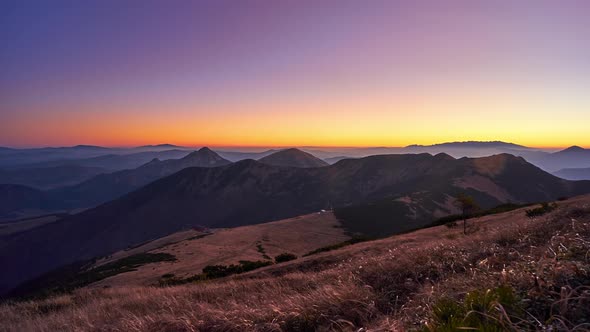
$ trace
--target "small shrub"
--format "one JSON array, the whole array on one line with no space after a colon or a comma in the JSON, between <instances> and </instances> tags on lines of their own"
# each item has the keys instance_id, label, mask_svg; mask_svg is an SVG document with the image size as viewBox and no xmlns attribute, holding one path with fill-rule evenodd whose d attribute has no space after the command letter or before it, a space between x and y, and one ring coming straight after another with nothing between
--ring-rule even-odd
<instances>
[{"instance_id":1,"label":"small shrub","mask_svg":"<svg viewBox=\"0 0 590 332\"><path fill-rule=\"evenodd\" d=\"M297 259L298 258L296 255L289 253L283 253L275 257L275 262L278 263L285 262Z\"/></svg>"},{"instance_id":2,"label":"small shrub","mask_svg":"<svg viewBox=\"0 0 590 332\"><path fill-rule=\"evenodd\" d=\"M527 209L525 212L527 216L527 217L532 218L544 215L556 209L557 208L557 204L556 203L552 203L552 204L544 202L545 203L542 203L541 207L539 207L531 209Z\"/></svg>"},{"instance_id":3,"label":"small shrub","mask_svg":"<svg viewBox=\"0 0 590 332\"><path fill-rule=\"evenodd\" d=\"M178 278L162 276L159 281L159 286L167 286L178 285L207 280L222 278L228 276L248 272L263 267L274 264L270 261L240 261L239 264L223 265L209 265L203 268L202 273L191 276L187 278Z\"/></svg>"},{"instance_id":4,"label":"small shrub","mask_svg":"<svg viewBox=\"0 0 590 332\"><path fill-rule=\"evenodd\" d=\"M305 257L319 253L324 252L330 251L338 249L354 244L371 240L372 239L368 237L356 236L349 240L339 243L319 248L303 255L303 257Z\"/></svg>"},{"instance_id":5,"label":"small shrub","mask_svg":"<svg viewBox=\"0 0 590 332\"><path fill-rule=\"evenodd\" d=\"M445 223L444 225L449 228L453 228L457 227L457 223L456 221L452 221L452 222Z\"/></svg>"}]
</instances>

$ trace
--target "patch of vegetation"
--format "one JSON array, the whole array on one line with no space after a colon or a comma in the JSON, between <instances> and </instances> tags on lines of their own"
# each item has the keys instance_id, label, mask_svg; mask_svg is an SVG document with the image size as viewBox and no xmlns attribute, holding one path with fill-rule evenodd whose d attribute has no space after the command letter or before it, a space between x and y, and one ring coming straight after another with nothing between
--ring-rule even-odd
<instances>
[{"instance_id":1,"label":"patch of vegetation","mask_svg":"<svg viewBox=\"0 0 590 332\"><path fill-rule=\"evenodd\" d=\"M338 249L354 244L358 243L372 240L372 238L368 237L358 236L356 236L351 239L335 244L319 248L307 253L302 256L305 257L323 252L326 252Z\"/></svg>"},{"instance_id":2,"label":"patch of vegetation","mask_svg":"<svg viewBox=\"0 0 590 332\"><path fill-rule=\"evenodd\" d=\"M257 241L257 246L256 244L257 250L260 254L261 253L263 258L267 260L272 260L272 258L266 254L266 252L260 241ZM263 240L264 240L266 241L267 240L263 238Z\"/></svg>"},{"instance_id":3,"label":"patch of vegetation","mask_svg":"<svg viewBox=\"0 0 590 332\"><path fill-rule=\"evenodd\" d=\"M201 234L187 238L187 241L195 240L200 239L213 234L214 233L208 233L204 234Z\"/></svg>"},{"instance_id":4,"label":"patch of vegetation","mask_svg":"<svg viewBox=\"0 0 590 332\"><path fill-rule=\"evenodd\" d=\"M484 210L480 210L474 213L469 214L466 216L468 219L480 217L490 215L502 213L511 211L533 205L531 204L520 204L506 203L497 206L493 208ZM438 219L428 226L434 226L445 225L451 228L457 226L456 221L461 221L465 217L461 214L456 214L443 217Z\"/></svg>"},{"instance_id":5,"label":"patch of vegetation","mask_svg":"<svg viewBox=\"0 0 590 332\"><path fill-rule=\"evenodd\" d=\"M523 316L524 311L519 300L514 291L510 286L502 286L484 291L478 290L468 293L461 302L446 297L439 300L433 305L431 313L431 318L423 331L431 331L442 332L462 330L491 331L509 331L514 329L511 322L514 318L518 319Z\"/></svg>"},{"instance_id":6,"label":"patch of vegetation","mask_svg":"<svg viewBox=\"0 0 590 332\"><path fill-rule=\"evenodd\" d=\"M531 209L527 209L526 212L527 217L532 218L545 215L546 214L556 209L558 204L554 203L547 203L545 202L541 204L541 207L539 207Z\"/></svg>"},{"instance_id":7,"label":"patch of vegetation","mask_svg":"<svg viewBox=\"0 0 590 332\"><path fill-rule=\"evenodd\" d=\"M280 263L289 261L294 260L298 258L296 255L289 253L283 253L279 255L278 254L275 258L275 262L278 263Z\"/></svg>"},{"instance_id":8,"label":"patch of vegetation","mask_svg":"<svg viewBox=\"0 0 590 332\"><path fill-rule=\"evenodd\" d=\"M167 286L178 285L226 277L231 275L245 273L266 266L272 265L273 263L269 261L249 261L243 260L238 262L240 264L222 265L211 265L204 267L201 274L197 274L186 278L172 278L174 277L166 278L162 277L159 281L159 286Z\"/></svg>"}]
</instances>

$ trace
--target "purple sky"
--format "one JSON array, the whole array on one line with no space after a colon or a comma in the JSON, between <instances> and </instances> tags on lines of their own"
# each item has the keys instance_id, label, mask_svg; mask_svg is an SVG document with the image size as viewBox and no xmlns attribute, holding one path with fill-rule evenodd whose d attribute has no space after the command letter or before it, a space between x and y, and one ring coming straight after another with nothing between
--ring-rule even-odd
<instances>
[{"instance_id":1,"label":"purple sky","mask_svg":"<svg viewBox=\"0 0 590 332\"><path fill-rule=\"evenodd\" d=\"M110 145L152 143L260 145L394 145L468 139L504 139L532 145L553 146L575 144L590 145L590 137L581 123L589 123L590 43L590 1L267 1L3 1L0 17L0 119L0 145L22 146L90 143ZM469 126L451 127L463 121Z\"/></svg>"}]
</instances>

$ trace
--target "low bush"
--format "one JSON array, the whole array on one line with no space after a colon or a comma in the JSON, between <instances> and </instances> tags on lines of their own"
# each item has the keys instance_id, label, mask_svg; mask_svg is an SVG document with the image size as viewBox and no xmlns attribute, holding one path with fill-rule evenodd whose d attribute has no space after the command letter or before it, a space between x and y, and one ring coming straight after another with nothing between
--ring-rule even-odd
<instances>
[{"instance_id":1,"label":"low bush","mask_svg":"<svg viewBox=\"0 0 590 332\"><path fill-rule=\"evenodd\" d=\"M297 259L298 258L296 255L289 253L283 253L281 254L276 256L275 258L275 262L278 263L285 262Z\"/></svg>"},{"instance_id":2,"label":"low bush","mask_svg":"<svg viewBox=\"0 0 590 332\"><path fill-rule=\"evenodd\" d=\"M556 209L557 208L557 204L556 203L552 203L552 204L545 202L541 204L541 207L539 207L531 209L527 209L525 212L527 216L527 217L532 218L545 215L546 214Z\"/></svg>"},{"instance_id":3,"label":"low bush","mask_svg":"<svg viewBox=\"0 0 590 332\"><path fill-rule=\"evenodd\" d=\"M480 217L512 211L521 208L526 207L532 204L521 204L505 203L492 208L491 209L481 210L475 213L468 214L465 216L461 214L450 215L438 219L433 222L429 225L430 227L434 226L445 225L451 228L456 226L456 221L460 221L466 218L468 219Z\"/></svg>"},{"instance_id":4,"label":"low bush","mask_svg":"<svg viewBox=\"0 0 590 332\"><path fill-rule=\"evenodd\" d=\"M162 277L159 281L159 286L167 286L178 285L201 281L226 277L231 275L243 273L274 264L270 261L248 261L244 260L239 262L239 264L223 265L209 265L203 268L202 273L191 276L187 278Z\"/></svg>"},{"instance_id":5,"label":"low bush","mask_svg":"<svg viewBox=\"0 0 590 332\"><path fill-rule=\"evenodd\" d=\"M305 257L319 253L324 252L330 251L338 249L354 244L371 240L372 239L368 237L356 236L351 239L336 244L323 247L317 249L303 255L303 257Z\"/></svg>"}]
</instances>

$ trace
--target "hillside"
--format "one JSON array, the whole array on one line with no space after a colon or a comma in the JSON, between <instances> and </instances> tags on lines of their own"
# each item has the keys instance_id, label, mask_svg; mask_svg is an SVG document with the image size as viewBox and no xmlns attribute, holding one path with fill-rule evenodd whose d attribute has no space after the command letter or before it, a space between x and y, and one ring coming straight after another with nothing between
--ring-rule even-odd
<instances>
[{"instance_id":1,"label":"hillside","mask_svg":"<svg viewBox=\"0 0 590 332\"><path fill-rule=\"evenodd\" d=\"M467 158L455 159L447 155L390 155L344 160L330 166L318 168L295 168L275 167L248 160L222 167L206 168L188 168L150 184L115 201L13 237L0 246L0 264L14 268L1 276L0 285L5 290L19 282L72 262L109 254L118 250L198 225L215 228L246 225L288 218L320 210L330 206L341 207L366 204L387 198L391 203L391 216L385 223L380 219L380 229L372 230L382 236L423 226L436 218L456 212L451 198L459 192L466 192L474 197L482 207L491 207L503 202L535 202L552 200L558 197L590 192L590 182L571 182L557 178L529 164L522 159L507 155L471 159ZM372 224L372 219L347 224L348 229L355 232L360 224Z\"/></svg>"},{"instance_id":2,"label":"hillside","mask_svg":"<svg viewBox=\"0 0 590 332\"><path fill-rule=\"evenodd\" d=\"M328 163L316 157L309 153L300 150L298 149L292 148L279 151L264 157L258 160L260 162L264 164L275 166L309 168L328 166Z\"/></svg>"},{"instance_id":3,"label":"hillside","mask_svg":"<svg viewBox=\"0 0 590 332\"><path fill-rule=\"evenodd\" d=\"M0 316L4 317L4 331L37 330L58 330L69 331L107 328L114 331L179 331L202 330L295 331L310 330L377 331L410 330L446 331L466 328L499 331L546 330L574 331L585 323L590 314L590 296L587 291L590 267L586 255L590 247L590 195L559 202L556 210L535 218L526 217L525 209L470 220L469 234L463 235L460 227L438 226L376 241L366 242L268 267L233 277L163 288L128 286L83 290L47 299L0 305Z\"/></svg>"},{"instance_id":4,"label":"hillside","mask_svg":"<svg viewBox=\"0 0 590 332\"><path fill-rule=\"evenodd\" d=\"M241 261L271 261L278 255L285 253L293 254L300 257L316 249L340 243L351 238L344 231L341 225L330 212L320 214L316 213L279 221L249 226L215 230L210 233L203 233L193 230L173 234L167 237L173 240L160 239L132 249L118 252L105 259L98 261L94 266L99 266L132 255L145 252L154 253L166 253L174 256L177 261L169 262L155 263L140 267L136 270L111 277L90 285L93 288L111 287L135 285L156 285L162 279L162 275L173 274L175 278L188 278L208 265L220 264L224 265L237 264ZM162 245L162 240L171 243Z\"/></svg>"}]
</instances>

